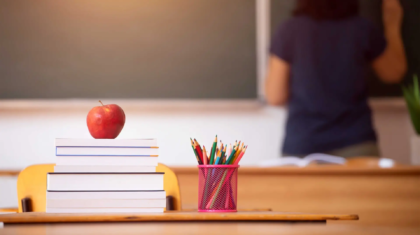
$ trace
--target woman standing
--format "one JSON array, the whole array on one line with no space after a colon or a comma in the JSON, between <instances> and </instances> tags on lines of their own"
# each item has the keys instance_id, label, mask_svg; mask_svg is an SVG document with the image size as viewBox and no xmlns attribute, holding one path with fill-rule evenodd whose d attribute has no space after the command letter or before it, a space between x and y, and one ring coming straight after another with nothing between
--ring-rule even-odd
<instances>
[{"instance_id":1,"label":"woman standing","mask_svg":"<svg viewBox=\"0 0 420 235\"><path fill-rule=\"evenodd\" d=\"M371 66L382 81L389 83L399 83L406 72L407 66L401 34L401 28L403 13L399 0L383 0L383 21L385 28L385 35L369 21L358 16L359 8L358 0L299 0L293 17L280 26L273 40L270 50L271 55L266 83L266 98L270 105L288 105L289 114L286 126L286 135L283 147L283 155L303 156L312 153L326 153L344 157L363 156L379 156L376 136L372 123L371 111L368 105L367 85L365 76L367 67Z\"/></svg>"}]
</instances>

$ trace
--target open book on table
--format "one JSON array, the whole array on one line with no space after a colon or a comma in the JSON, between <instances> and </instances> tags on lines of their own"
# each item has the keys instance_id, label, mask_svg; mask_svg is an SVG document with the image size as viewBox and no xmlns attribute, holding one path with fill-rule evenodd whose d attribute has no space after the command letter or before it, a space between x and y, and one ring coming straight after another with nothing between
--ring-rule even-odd
<instances>
[{"instance_id":1,"label":"open book on table","mask_svg":"<svg viewBox=\"0 0 420 235\"><path fill-rule=\"evenodd\" d=\"M313 154L307 155L306 157L302 158L291 156L287 156L279 158L267 160L261 163L260 165L261 167L284 166L289 166L287 165L294 166L305 167L312 163L325 164L334 164L343 165L346 163L346 159L342 157L335 156L326 154L315 153Z\"/></svg>"},{"instance_id":2,"label":"open book on table","mask_svg":"<svg viewBox=\"0 0 420 235\"><path fill-rule=\"evenodd\" d=\"M307 166L311 164L329 164L342 165L346 165L348 160L350 164L351 159L347 160L346 158L325 154L318 153L314 153L306 156L307 157L302 158L290 156L287 156L279 158L266 160L259 164L260 167L265 167L288 166L294 166L303 167ZM378 158L377 162L377 166L381 168L389 168L395 166L395 163L393 159L385 158Z\"/></svg>"}]
</instances>

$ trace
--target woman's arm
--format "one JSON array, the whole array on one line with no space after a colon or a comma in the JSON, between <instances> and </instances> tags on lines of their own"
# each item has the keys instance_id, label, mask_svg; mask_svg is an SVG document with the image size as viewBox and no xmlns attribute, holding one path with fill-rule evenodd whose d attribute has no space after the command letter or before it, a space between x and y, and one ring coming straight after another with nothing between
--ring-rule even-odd
<instances>
[{"instance_id":1,"label":"woman's arm","mask_svg":"<svg viewBox=\"0 0 420 235\"><path fill-rule=\"evenodd\" d=\"M289 63L285 61L274 55L270 55L269 64L266 82L265 87L266 101L271 105L283 105L287 103L289 92L289 87L288 85L289 81L290 67Z\"/></svg>"},{"instance_id":2,"label":"woman's arm","mask_svg":"<svg viewBox=\"0 0 420 235\"><path fill-rule=\"evenodd\" d=\"M374 60L372 65L375 71L381 80L387 83L399 83L403 78L407 70L407 64L401 32L401 28L403 15L403 10L400 4L399 0L383 0L383 19L385 30L385 36L387 40L387 46L384 52L379 57Z\"/></svg>"}]
</instances>

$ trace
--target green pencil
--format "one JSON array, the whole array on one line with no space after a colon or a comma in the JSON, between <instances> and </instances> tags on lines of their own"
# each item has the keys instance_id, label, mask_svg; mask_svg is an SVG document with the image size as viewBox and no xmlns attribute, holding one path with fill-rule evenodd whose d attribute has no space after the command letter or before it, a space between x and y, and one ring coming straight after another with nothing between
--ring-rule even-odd
<instances>
[{"instance_id":1,"label":"green pencil","mask_svg":"<svg viewBox=\"0 0 420 235\"><path fill-rule=\"evenodd\" d=\"M231 162L233 158L234 157L236 152L238 149L237 145L235 148L234 147L228 159L226 160L225 165L227 165L231 164Z\"/></svg>"},{"instance_id":2,"label":"green pencil","mask_svg":"<svg viewBox=\"0 0 420 235\"><path fill-rule=\"evenodd\" d=\"M218 161L215 163L219 165L220 164L224 164L222 163L223 161L223 160L226 156L226 152L227 144L226 147L223 148L221 156L219 160L220 161Z\"/></svg>"},{"instance_id":3,"label":"green pencil","mask_svg":"<svg viewBox=\"0 0 420 235\"><path fill-rule=\"evenodd\" d=\"M211 150L210 161L210 165L213 165L214 163L214 158L216 150L217 144L217 134L213 143L213 145Z\"/></svg>"}]
</instances>

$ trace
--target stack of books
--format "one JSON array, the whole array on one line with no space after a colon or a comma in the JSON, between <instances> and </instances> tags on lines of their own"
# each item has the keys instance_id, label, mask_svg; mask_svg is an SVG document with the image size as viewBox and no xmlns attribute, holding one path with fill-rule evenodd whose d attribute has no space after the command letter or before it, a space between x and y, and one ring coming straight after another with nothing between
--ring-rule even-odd
<instances>
[{"instance_id":1,"label":"stack of books","mask_svg":"<svg viewBox=\"0 0 420 235\"><path fill-rule=\"evenodd\" d=\"M132 213L155 212L163 212L166 205L166 194L163 187L163 172L156 172L156 167L158 163L158 149L156 139L56 139L56 165L53 173L48 173L47 182L46 213Z\"/></svg>"}]
</instances>

